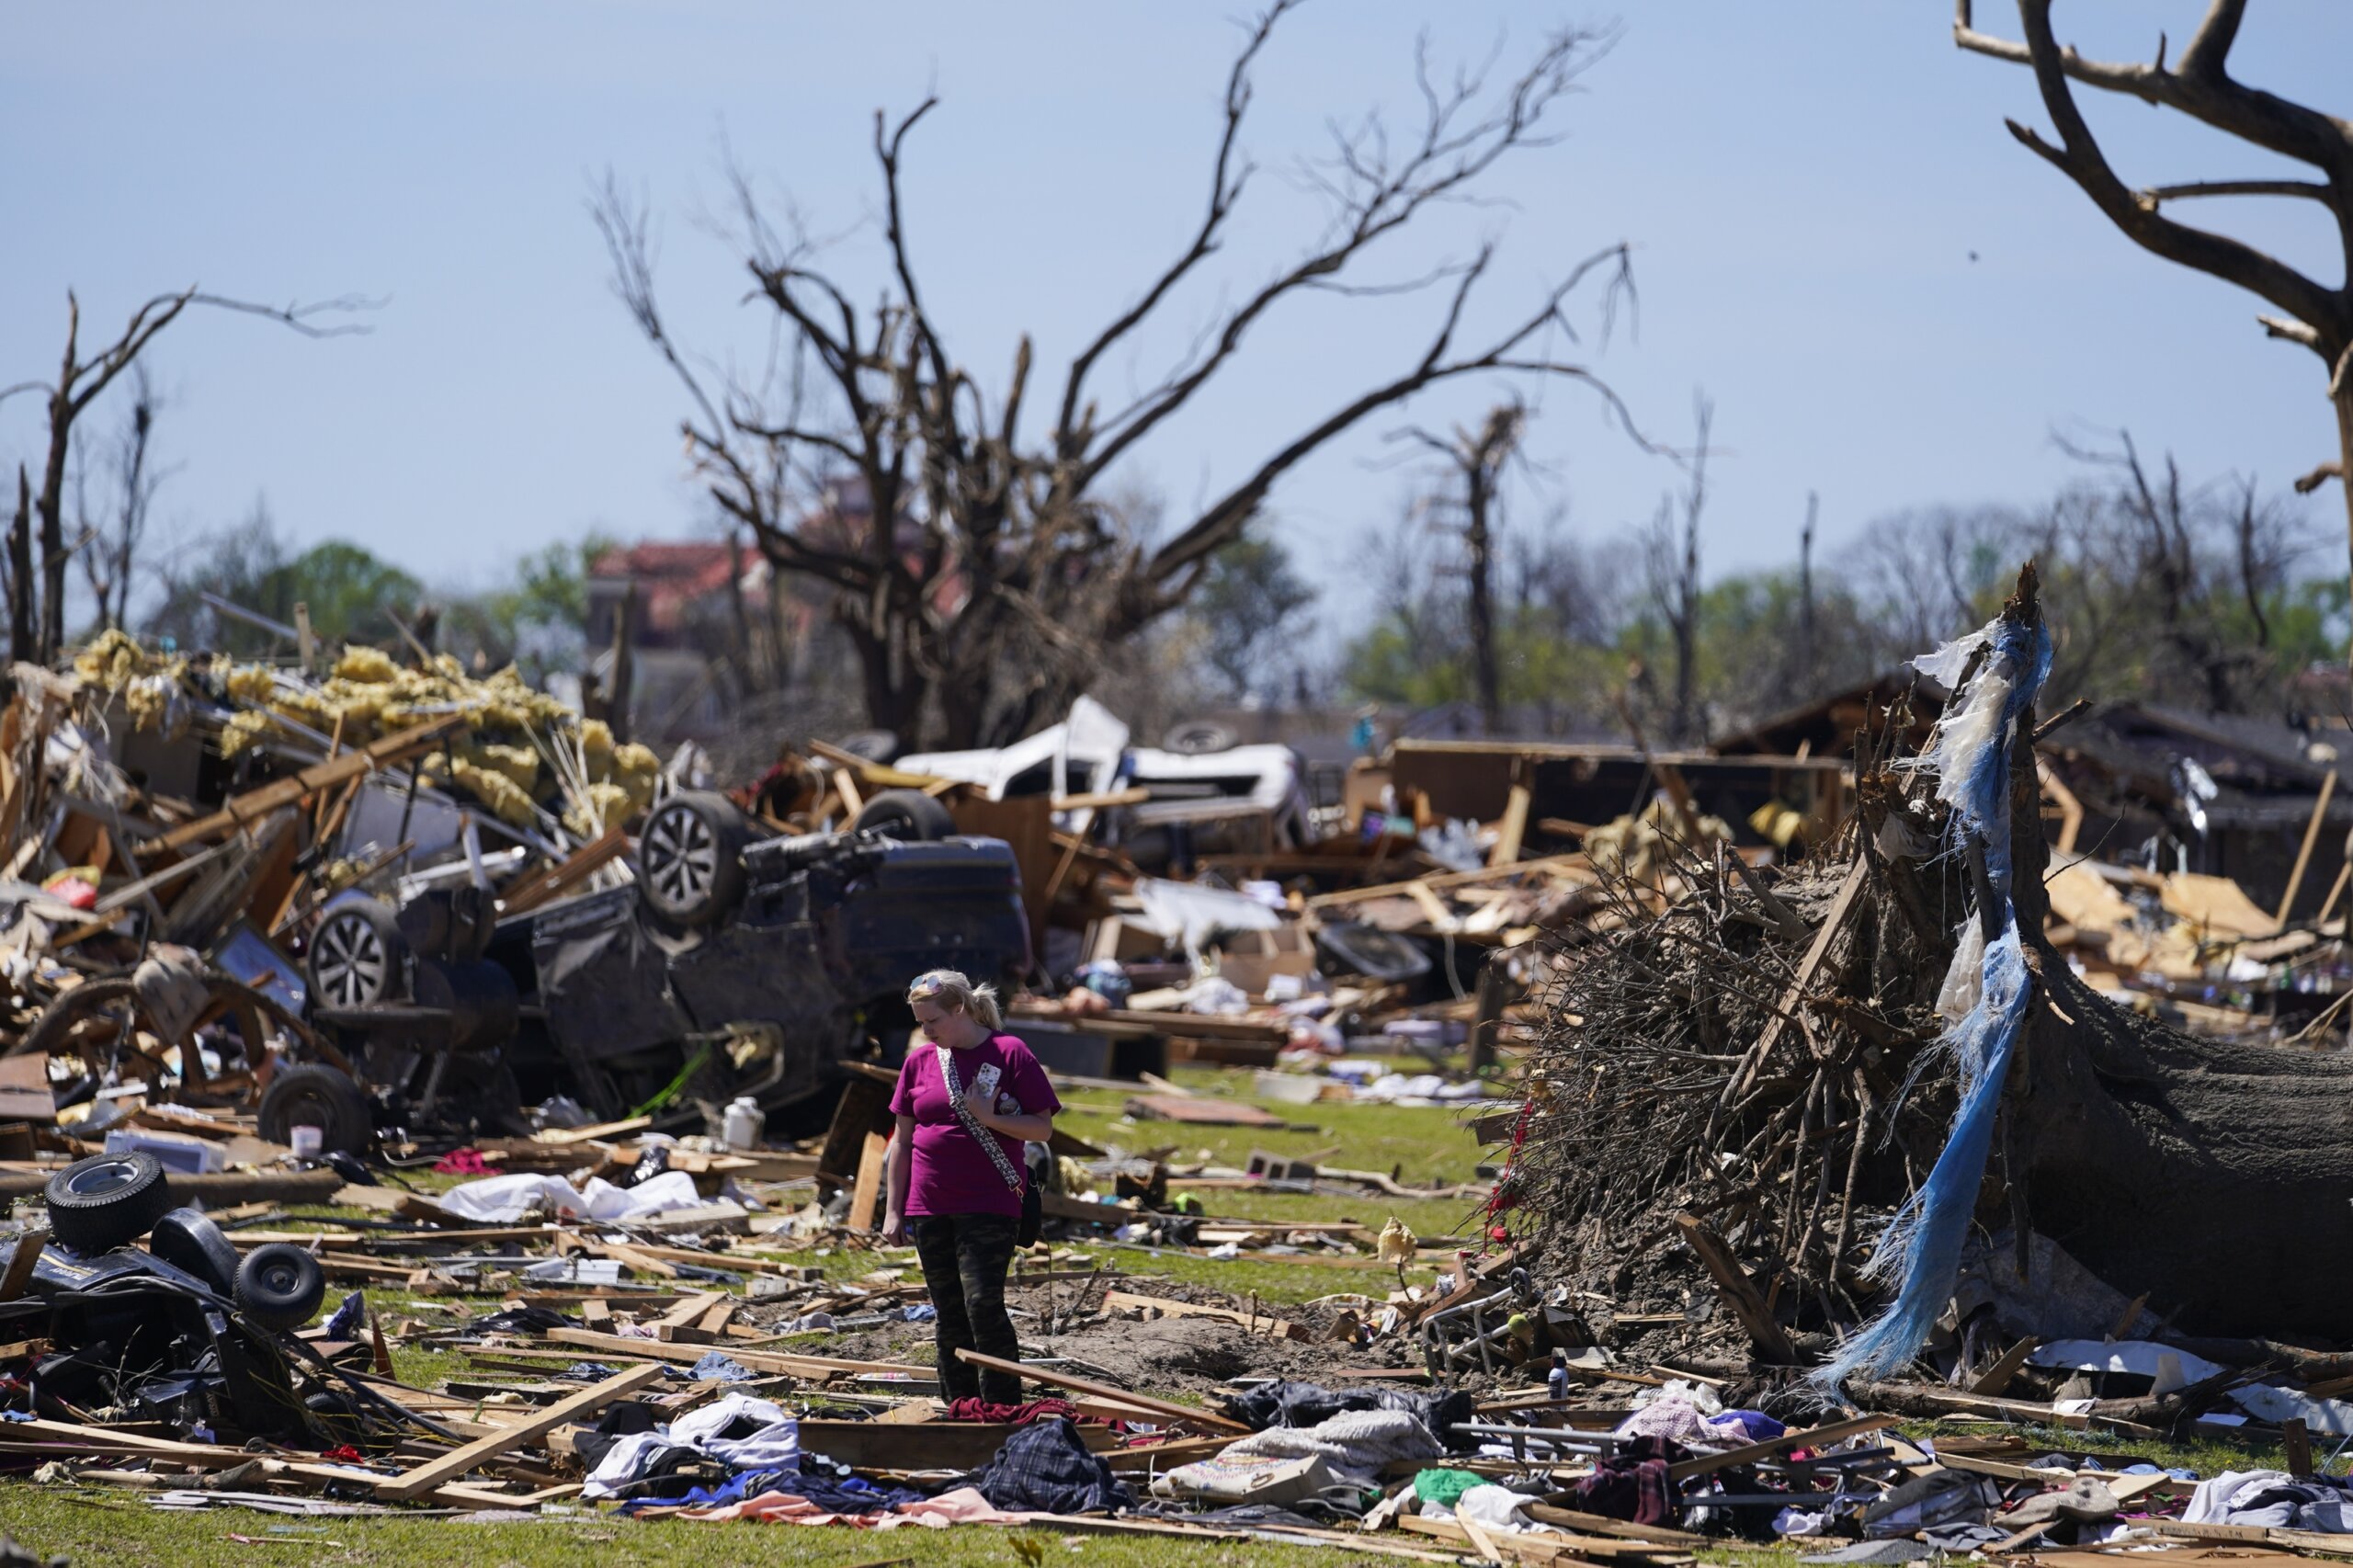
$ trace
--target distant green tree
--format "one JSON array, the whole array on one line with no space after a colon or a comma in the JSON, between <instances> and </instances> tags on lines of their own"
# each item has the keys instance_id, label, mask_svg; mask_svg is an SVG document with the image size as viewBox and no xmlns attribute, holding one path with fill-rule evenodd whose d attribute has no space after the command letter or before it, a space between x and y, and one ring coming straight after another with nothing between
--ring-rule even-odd
<instances>
[{"instance_id":1,"label":"distant green tree","mask_svg":"<svg viewBox=\"0 0 2353 1568\"><path fill-rule=\"evenodd\" d=\"M146 628L188 649L208 649L247 658L284 648L284 639L219 608L206 596L288 626L294 622L296 605L306 605L313 630L324 647L343 642L384 642L399 637L392 617L410 618L424 598L424 585L414 575L345 540L327 540L296 554L278 529L265 501L257 500L245 521L203 540L188 553L195 564L166 572L165 593Z\"/></svg>"},{"instance_id":2,"label":"distant green tree","mask_svg":"<svg viewBox=\"0 0 2353 1568\"><path fill-rule=\"evenodd\" d=\"M586 653L585 639L589 563L618 542L606 535L593 533L583 540L556 541L518 558L505 579L483 591L449 596L441 617L441 645L472 665L494 668L515 663L527 679L538 685L553 670L578 668Z\"/></svg>"},{"instance_id":3,"label":"distant green tree","mask_svg":"<svg viewBox=\"0 0 2353 1568\"><path fill-rule=\"evenodd\" d=\"M1298 648L1313 629L1313 619L1302 614L1316 600L1317 592L1296 574L1288 551L1278 541L1256 531L1223 548L1213 557L1190 607L1203 630L1202 653L1235 699L1279 691L1295 665ZM1293 665L1272 668L1272 654L1287 649L1293 654Z\"/></svg>"}]
</instances>

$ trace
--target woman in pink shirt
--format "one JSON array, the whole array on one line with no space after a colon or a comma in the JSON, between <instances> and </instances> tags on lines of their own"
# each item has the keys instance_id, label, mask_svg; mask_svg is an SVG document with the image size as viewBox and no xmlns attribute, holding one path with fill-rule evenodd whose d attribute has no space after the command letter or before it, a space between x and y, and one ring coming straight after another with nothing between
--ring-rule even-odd
<instances>
[{"instance_id":1,"label":"woman in pink shirt","mask_svg":"<svg viewBox=\"0 0 2353 1568\"><path fill-rule=\"evenodd\" d=\"M953 971L933 971L914 981L907 996L916 1025L891 1105L897 1123L886 1163L885 1237L893 1244L915 1243L935 1309L939 1383L945 1399L980 1397L998 1405L1020 1403L1019 1379L1009 1373L981 1370L957 1358L964 1347L1009 1362L1018 1360L1018 1344L1004 1302L1005 1279L1016 1244L1027 1174L1022 1144L1050 1140L1052 1115L1062 1108L1040 1063L1023 1042L1004 1031L995 992Z\"/></svg>"}]
</instances>

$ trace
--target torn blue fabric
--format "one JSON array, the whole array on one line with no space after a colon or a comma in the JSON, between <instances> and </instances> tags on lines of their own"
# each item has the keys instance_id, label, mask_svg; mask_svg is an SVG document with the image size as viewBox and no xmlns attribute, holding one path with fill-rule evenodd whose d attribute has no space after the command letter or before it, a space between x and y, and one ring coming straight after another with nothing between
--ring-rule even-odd
<instances>
[{"instance_id":1,"label":"torn blue fabric","mask_svg":"<svg viewBox=\"0 0 2353 1568\"><path fill-rule=\"evenodd\" d=\"M2000 620L1917 663L1923 670L1952 686L1977 649L1985 654L1967 681L1959 685L1919 765L1938 774L1938 797L1951 808L1951 847L1979 846L1998 908L1998 932L1982 944L1962 943L1954 965L1977 965L1976 976L1948 974L1945 993L1974 994L1974 1002L1924 1054L1923 1065L1950 1062L1958 1079L1959 1103L1945 1145L1926 1182L1909 1198L1881 1236L1867 1273L1898 1285L1893 1304L1849 1341L1816 1381L1833 1386L1851 1374L1892 1375L1915 1357L1951 1294L1962 1246L1990 1153L2001 1094L2032 988L2011 898L2009 781L2011 745L2018 722L2049 674L2052 648L2040 626Z\"/></svg>"}]
</instances>

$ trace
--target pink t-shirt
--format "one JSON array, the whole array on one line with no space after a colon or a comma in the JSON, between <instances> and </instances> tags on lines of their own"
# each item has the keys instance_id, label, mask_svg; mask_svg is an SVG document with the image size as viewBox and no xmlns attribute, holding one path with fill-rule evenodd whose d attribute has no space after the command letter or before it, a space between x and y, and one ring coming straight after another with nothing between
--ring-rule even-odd
<instances>
[{"instance_id":1,"label":"pink t-shirt","mask_svg":"<svg viewBox=\"0 0 2353 1568\"><path fill-rule=\"evenodd\" d=\"M1009 1186L952 1108L933 1043L918 1034L914 1037L889 1108L893 1115L915 1118L912 1173L904 1212L911 1217L980 1213L1018 1216L1022 1194ZM999 1032L978 1046L951 1052L958 1078L969 1103L988 1103L981 1096L994 1093L997 1114L1014 1116L1058 1112L1062 1108L1040 1064L1022 1040ZM1027 1181L1020 1140L992 1132L1017 1175Z\"/></svg>"}]
</instances>

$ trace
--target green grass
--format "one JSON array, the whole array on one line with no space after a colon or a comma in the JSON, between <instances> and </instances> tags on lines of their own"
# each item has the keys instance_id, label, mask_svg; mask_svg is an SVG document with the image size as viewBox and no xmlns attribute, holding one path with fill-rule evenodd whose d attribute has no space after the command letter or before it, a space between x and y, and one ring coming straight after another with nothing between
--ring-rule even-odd
<instances>
[{"instance_id":1,"label":"green grass","mask_svg":"<svg viewBox=\"0 0 2353 1568\"><path fill-rule=\"evenodd\" d=\"M631 1520L587 1511L510 1524L456 1523L433 1517L296 1518L236 1509L184 1514L156 1510L136 1494L115 1489L12 1485L0 1510L0 1526L40 1558L63 1553L83 1568L121 1563L254 1567L275 1563L382 1565L387 1568L608 1568L617 1562L654 1568L702 1568L720 1562L746 1568L787 1564L830 1568L908 1559L927 1568L1003 1568L1024 1562L1016 1540L1035 1541L1041 1563L1133 1564L1138 1568L1334 1568L1351 1560L1350 1553L1250 1541L1122 1538L991 1527L875 1531L837 1528ZM282 1544L258 1548L229 1539L238 1534Z\"/></svg>"},{"instance_id":2,"label":"green grass","mask_svg":"<svg viewBox=\"0 0 2353 1568\"><path fill-rule=\"evenodd\" d=\"M1483 1154L1454 1109L1336 1101L1297 1106L1254 1097L1247 1071L1178 1067L1172 1079L1194 1092L1256 1105L1313 1131L1297 1131L1123 1119L1125 1095L1101 1090L1071 1090L1056 1125L1090 1142L1135 1153L1173 1146L1170 1164L1245 1167L1256 1150L1292 1158L1314 1154L1324 1165L1393 1173L1404 1186L1472 1181ZM1479 1207L1472 1199L1399 1199L1376 1191L1336 1197L1216 1187L1197 1194L1211 1217L1278 1223L1350 1220L1379 1229L1393 1215L1426 1242L1451 1237L1476 1247ZM1128 1248L1104 1248L1099 1252L1127 1271L1153 1274L1282 1305L1330 1294L1358 1293L1381 1301L1397 1285L1394 1270L1249 1260L1218 1260L1164 1251L1154 1256ZM1434 1251L1407 1271L1407 1281L1427 1287L1451 1258ZM1171 1195L1188 1190L1182 1178L1171 1177Z\"/></svg>"}]
</instances>

